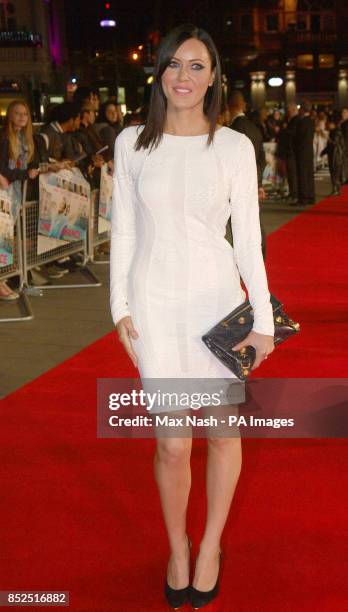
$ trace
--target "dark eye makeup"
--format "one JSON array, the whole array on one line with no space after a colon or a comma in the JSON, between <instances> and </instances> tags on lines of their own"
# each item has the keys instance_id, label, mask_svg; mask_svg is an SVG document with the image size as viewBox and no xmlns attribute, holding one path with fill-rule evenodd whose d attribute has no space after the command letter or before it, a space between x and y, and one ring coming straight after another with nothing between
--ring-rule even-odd
<instances>
[{"instance_id":1,"label":"dark eye makeup","mask_svg":"<svg viewBox=\"0 0 348 612\"><path fill-rule=\"evenodd\" d=\"M191 65L192 67L197 66L198 68L198 70L200 70L204 68L204 66L202 64L195 62ZM168 65L170 67L177 66L178 64L179 63L175 60L171 60ZM196 68L195 69L196 71Z\"/></svg>"}]
</instances>

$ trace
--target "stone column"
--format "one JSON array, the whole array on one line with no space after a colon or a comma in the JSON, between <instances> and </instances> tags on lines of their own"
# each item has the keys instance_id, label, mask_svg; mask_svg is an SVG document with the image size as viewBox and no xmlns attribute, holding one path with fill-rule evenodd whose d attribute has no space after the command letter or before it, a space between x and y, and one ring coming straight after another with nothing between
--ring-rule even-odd
<instances>
[{"instance_id":1,"label":"stone column","mask_svg":"<svg viewBox=\"0 0 348 612\"><path fill-rule=\"evenodd\" d=\"M266 95L265 78L266 72L262 71L259 71L250 73L251 83L251 104L254 109L258 109L262 108L265 104L266 99Z\"/></svg>"}]
</instances>

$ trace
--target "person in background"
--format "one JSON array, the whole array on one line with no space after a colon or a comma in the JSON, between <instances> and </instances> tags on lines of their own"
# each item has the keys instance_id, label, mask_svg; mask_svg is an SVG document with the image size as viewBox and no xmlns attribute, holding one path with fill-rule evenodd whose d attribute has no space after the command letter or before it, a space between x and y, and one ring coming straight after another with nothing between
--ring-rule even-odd
<instances>
[{"instance_id":1,"label":"person in background","mask_svg":"<svg viewBox=\"0 0 348 612\"><path fill-rule=\"evenodd\" d=\"M50 162L63 162L65 168L68 169L78 166L83 174L87 177L91 163L91 159L79 141L75 137L75 133L79 130L80 124L80 109L77 103L73 102L66 102L56 106L51 113L51 122L43 127L40 132L41 137L45 140L48 157ZM34 283L37 279L38 284L45 284L44 280L40 280L38 275L47 273L50 278L59 278L64 274L68 273L69 269L58 260L52 264L34 269ZM84 159L78 160L81 155L84 155ZM74 257L71 255L69 260L73 261Z\"/></svg>"},{"instance_id":2,"label":"person in background","mask_svg":"<svg viewBox=\"0 0 348 612\"><path fill-rule=\"evenodd\" d=\"M134 125L140 125L144 123L145 121L144 115L142 111L133 111L135 112L128 113L124 116L123 121L123 129L126 127Z\"/></svg>"},{"instance_id":3,"label":"person in background","mask_svg":"<svg viewBox=\"0 0 348 612\"><path fill-rule=\"evenodd\" d=\"M346 154L345 141L339 124L339 120L337 117L336 121L329 119L327 124L327 128L329 132L329 135L326 147L322 150L321 155L328 155L330 173L332 185L332 193L330 194L336 196L341 194L341 185L346 180L345 169Z\"/></svg>"},{"instance_id":4,"label":"person in background","mask_svg":"<svg viewBox=\"0 0 348 612\"><path fill-rule=\"evenodd\" d=\"M281 113L279 109L275 109L270 117L267 118L266 123L269 135L271 140L278 142L280 131L283 123L283 119Z\"/></svg>"},{"instance_id":5,"label":"person in background","mask_svg":"<svg viewBox=\"0 0 348 612\"><path fill-rule=\"evenodd\" d=\"M74 102L66 102L57 106L54 110L51 116L51 123L43 127L40 132L45 139L48 152L50 159L58 161L67 160L67 166L71 168L77 165L88 181L93 174L95 167L100 167L104 160L101 156L95 155L94 149L89 139L83 136L83 145L81 141L82 137L80 130L81 117L79 105ZM83 155L83 159L78 159Z\"/></svg>"},{"instance_id":6,"label":"person in background","mask_svg":"<svg viewBox=\"0 0 348 612\"><path fill-rule=\"evenodd\" d=\"M75 119L72 132L68 136L70 139L70 146L69 157L74 160L74 164L78 167L88 182L90 182L92 188L98 187L100 183L100 169L105 161L103 155L98 152L103 146L94 128L95 111L90 106L83 108ZM84 158L79 159L83 154Z\"/></svg>"},{"instance_id":7,"label":"person in background","mask_svg":"<svg viewBox=\"0 0 348 612\"><path fill-rule=\"evenodd\" d=\"M327 118L324 112L320 111L317 115L315 121L314 147L315 168L318 169L322 166L323 161L322 150L326 147L328 139L328 132L326 128L327 122Z\"/></svg>"},{"instance_id":8,"label":"person in background","mask_svg":"<svg viewBox=\"0 0 348 612\"><path fill-rule=\"evenodd\" d=\"M46 172L57 172L66 167L70 167L69 162L60 161L50 162L48 154L46 141L40 133L36 132L32 132L32 138L34 147L33 160L29 166L38 167L40 168L40 174ZM33 268L29 274L33 283L40 285L48 284L49 280L43 273L47 273L51 277L60 277L64 272L58 270L54 262L40 267ZM31 201L38 200L39 196L39 185L38 174L34 179L33 177L27 182L26 200ZM12 278L10 282L14 282L15 278ZM14 299L14 297L10 297L7 299ZM15 292L12 293L15 297Z\"/></svg>"},{"instance_id":9,"label":"person in background","mask_svg":"<svg viewBox=\"0 0 348 612\"><path fill-rule=\"evenodd\" d=\"M301 106L301 115L296 127L294 142L297 172L299 205L304 205L313 204L315 200L314 169L314 151L313 147L314 133L314 122L311 116L311 103L306 99Z\"/></svg>"},{"instance_id":10,"label":"person in background","mask_svg":"<svg viewBox=\"0 0 348 612\"><path fill-rule=\"evenodd\" d=\"M34 157L35 149L32 124L30 110L26 102L19 100L14 100L9 105L7 111L4 130L1 135L0 146L0 173L6 178L9 183L30 179L34 179L38 176L39 172L37 161Z\"/></svg>"},{"instance_id":11,"label":"person in background","mask_svg":"<svg viewBox=\"0 0 348 612\"><path fill-rule=\"evenodd\" d=\"M287 191L288 185L286 167L286 162L288 142L287 127L287 122L283 121L279 130L276 137L276 146L274 154L275 161L278 178L278 192L282 199L287 199Z\"/></svg>"},{"instance_id":12,"label":"person in background","mask_svg":"<svg viewBox=\"0 0 348 612\"><path fill-rule=\"evenodd\" d=\"M296 129L299 119L297 104L293 102L287 105L287 117L288 121L285 130L285 136L284 149L286 172L289 190L289 194L287 199L289 204L295 206L298 202L298 188L295 146L295 139Z\"/></svg>"},{"instance_id":13,"label":"person in background","mask_svg":"<svg viewBox=\"0 0 348 612\"><path fill-rule=\"evenodd\" d=\"M341 121L340 126L342 134L344 139L345 145L345 173L346 179L346 183L348 179L348 107L344 107L341 111Z\"/></svg>"},{"instance_id":14,"label":"person in background","mask_svg":"<svg viewBox=\"0 0 348 612\"><path fill-rule=\"evenodd\" d=\"M12 214L16 222L22 199L22 181L29 179L33 180L38 176L39 172L38 163L34 156L35 152L32 123L30 110L26 102L21 100L14 100L9 105L7 111L4 130L1 135L0 146L0 173L8 183L13 185L13 207ZM6 282L0 283L0 300L14 300L19 298L19 294L11 289Z\"/></svg>"},{"instance_id":15,"label":"person in background","mask_svg":"<svg viewBox=\"0 0 348 612\"><path fill-rule=\"evenodd\" d=\"M229 127L231 122L230 110L228 104L225 105L223 109L218 118L218 123L221 125Z\"/></svg>"},{"instance_id":16,"label":"person in background","mask_svg":"<svg viewBox=\"0 0 348 612\"><path fill-rule=\"evenodd\" d=\"M332 106L330 105L325 105L323 109L322 109L325 114L327 118L328 119L326 120L333 119L334 112Z\"/></svg>"},{"instance_id":17,"label":"person in background","mask_svg":"<svg viewBox=\"0 0 348 612\"><path fill-rule=\"evenodd\" d=\"M115 139L122 129L122 114L119 106L115 101L109 100L101 105L96 128L97 134L103 145L108 147L106 152L105 159L109 160L113 158Z\"/></svg>"},{"instance_id":18,"label":"person in background","mask_svg":"<svg viewBox=\"0 0 348 612\"><path fill-rule=\"evenodd\" d=\"M246 135L251 141L254 147L257 168L258 182L258 189L259 201L265 200L265 192L262 186L262 182L263 172L266 164L263 146L263 139L261 131L258 128L251 120L249 120L245 113L247 105L243 95L240 91L237 90L232 92L229 101L229 114L231 119L230 128ZM260 221L262 240L262 252L265 260L266 254L266 233L260 217Z\"/></svg>"},{"instance_id":19,"label":"person in background","mask_svg":"<svg viewBox=\"0 0 348 612\"><path fill-rule=\"evenodd\" d=\"M73 133L73 137L79 142L85 152L91 157L104 146L95 129L95 112L91 105L82 107L80 114L80 123L78 129Z\"/></svg>"},{"instance_id":20,"label":"person in background","mask_svg":"<svg viewBox=\"0 0 348 612\"><path fill-rule=\"evenodd\" d=\"M315 124L318 118L318 114L317 110L312 107L310 111L310 116L314 123Z\"/></svg>"},{"instance_id":21,"label":"person in background","mask_svg":"<svg viewBox=\"0 0 348 612\"><path fill-rule=\"evenodd\" d=\"M98 114L100 105L100 101L99 94L97 90L89 87L81 86L76 89L74 93L73 100L78 106L81 110L84 107L90 107L94 111L97 116Z\"/></svg>"},{"instance_id":22,"label":"person in background","mask_svg":"<svg viewBox=\"0 0 348 612\"><path fill-rule=\"evenodd\" d=\"M266 107L252 112L250 116L251 119L262 133L263 142L269 142L272 140L268 125L268 113Z\"/></svg>"},{"instance_id":23,"label":"person in background","mask_svg":"<svg viewBox=\"0 0 348 612\"><path fill-rule=\"evenodd\" d=\"M77 128L76 123L79 118L80 112L78 105L71 102L65 102L54 107L50 114L50 122L40 129L40 134L44 137L49 158L53 161L72 160L77 153L74 149L71 139L67 134L70 134Z\"/></svg>"}]
</instances>

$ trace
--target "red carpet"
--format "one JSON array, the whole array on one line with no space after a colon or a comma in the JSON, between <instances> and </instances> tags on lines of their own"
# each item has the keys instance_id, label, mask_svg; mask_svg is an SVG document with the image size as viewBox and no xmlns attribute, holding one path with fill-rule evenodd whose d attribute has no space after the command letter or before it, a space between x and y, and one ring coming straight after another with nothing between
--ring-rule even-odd
<instances>
[{"instance_id":1,"label":"red carpet","mask_svg":"<svg viewBox=\"0 0 348 612\"><path fill-rule=\"evenodd\" d=\"M110 334L2 401L1 416L1 511L0 590L70 590L70 609L76 612L117 612L147 610L157 612L168 609L161 595L168 554L168 549L152 467L155 444L153 440L113 440L96 438L96 377L135 376L136 372L124 356L115 334ZM345 440L243 440L243 469L223 539L226 555L219 599L206 611L229 612L342 612L348 608L347 565L347 490L348 454ZM347 269L348 217L347 190L344 197L328 199L301 214L269 238L267 264L271 291L285 303L288 312L302 324L302 332L278 348L257 372L258 376L305 377L346 377L348 369L347 315L348 289ZM192 456L193 484L189 508L188 524L195 551L203 528L205 514L204 462L206 441L195 439Z\"/></svg>"}]
</instances>

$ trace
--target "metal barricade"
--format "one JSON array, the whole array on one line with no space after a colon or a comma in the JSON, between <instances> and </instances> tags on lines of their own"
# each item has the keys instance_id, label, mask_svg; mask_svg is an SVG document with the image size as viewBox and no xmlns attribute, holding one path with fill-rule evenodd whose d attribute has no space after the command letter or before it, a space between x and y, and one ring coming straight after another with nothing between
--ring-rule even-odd
<instances>
[{"instance_id":1,"label":"metal barricade","mask_svg":"<svg viewBox=\"0 0 348 612\"><path fill-rule=\"evenodd\" d=\"M14 228L13 263L6 266L0 267L0 282L3 282L15 276L19 276L19 288L17 291L20 297L16 300L7 301L3 300L0 301L0 322L17 322L31 320L34 316L24 288L23 264L22 247L22 235L21 216L19 213ZM14 307L19 314L12 314Z\"/></svg>"},{"instance_id":2,"label":"metal barricade","mask_svg":"<svg viewBox=\"0 0 348 612\"><path fill-rule=\"evenodd\" d=\"M62 288L93 287L101 286L101 282L87 266L88 259L87 234L85 239L67 243L57 246L41 254L37 254L38 238L39 206L39 201L32 201L23 203L23 270L24 282L28 287L28 274L30 270L44 264L50 263L77 253L83 252L83 260L80 265L79 270L86 279L86 282L49 284L47 285L35 285L39 289L58 289Z\"/></svg>"},{"instance_id":3,"label":"metal barricade","mask_svg":"<svg viewBox=\"0 0 348 612\"><path fill-rule=\"evenodd\" d=\"M111 233L110 224L111 223L99 216L99 199L100 189L95 189L91 191L91 205L90 222L88 234L88 252L89 260L95 264L108 264L110 259L106 258L102 260L95 259L95 248L100 245L110 242Z\"/></svg>"}]
</instances>

